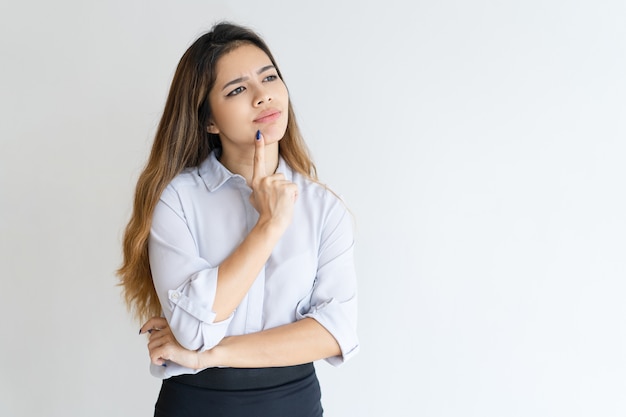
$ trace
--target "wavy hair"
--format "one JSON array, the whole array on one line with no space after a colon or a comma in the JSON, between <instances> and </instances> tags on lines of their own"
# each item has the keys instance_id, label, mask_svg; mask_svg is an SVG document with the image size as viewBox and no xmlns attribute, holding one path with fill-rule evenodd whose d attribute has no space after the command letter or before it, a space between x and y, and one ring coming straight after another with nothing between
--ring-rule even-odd
<instances>
[{"instance_id":1,"label":"wavy hair","mask_svg":"<svg viewBox=\"0 0 626 417\"><path fill-rule=\"evenodd\" d=\"M265 52L275 67L281 80L282 75L268 47L258 34L248 28L221 21L208 32L199 37L186 51L179 62L172 81L164 109L147 162L137 182L132 213L123 236L123 261L117 272L128 309L133 312L136 318L142 321L161 313L161 307L153 284L148 255L148 241L154 209L165 187L185 168L198 166L214 149L221 148L220 136L206 132L211 113L208 96L216 80L216 64L221 57L243 44L253 44ZM279 153L291 168L317 182L317 172L296 122L295 116L290 100L288 108L288 122L285 134L279 143Z\"/></svg>"}]
</instances>

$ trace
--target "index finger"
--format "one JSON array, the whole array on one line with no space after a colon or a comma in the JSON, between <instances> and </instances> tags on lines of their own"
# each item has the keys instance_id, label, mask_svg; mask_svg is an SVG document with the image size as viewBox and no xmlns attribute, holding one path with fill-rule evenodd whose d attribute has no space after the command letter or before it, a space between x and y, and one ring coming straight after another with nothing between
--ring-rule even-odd
<instances>
[{"instance_id":1,"label":"index finger","mask_svg":"<svg viewBox=\"0 0 626 417\"><path fill-rule=\"evenodd\" d=\"M267 176L266 172L265 163L265 157L264 138L259 129L256 134L255 143L255 148L253 168L253 175L252 179L254 183L254 181L262 178Z\"/></svg>"}]
</instances>

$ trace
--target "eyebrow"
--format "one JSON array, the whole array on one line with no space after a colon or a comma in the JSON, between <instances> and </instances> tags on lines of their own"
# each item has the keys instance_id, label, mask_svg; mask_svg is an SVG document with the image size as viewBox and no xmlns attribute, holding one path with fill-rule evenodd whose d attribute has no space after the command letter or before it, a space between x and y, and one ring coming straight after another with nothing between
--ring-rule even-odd
<instances>
[{"instance_id":1,"label":"eyebrow","mask_svg":"<svg viewBox=\"0 0 626 417\"><path fill-rule=\"evenodd\" d=\"M222 90L224 90L231 85L239 83L248 79L248 77L242 77L235 79L228 82L223 86ZM271 64L266 66L265 66L258 70L257 73L259 75L266 71L276 68Z\"/></svg>"}]
</instances>

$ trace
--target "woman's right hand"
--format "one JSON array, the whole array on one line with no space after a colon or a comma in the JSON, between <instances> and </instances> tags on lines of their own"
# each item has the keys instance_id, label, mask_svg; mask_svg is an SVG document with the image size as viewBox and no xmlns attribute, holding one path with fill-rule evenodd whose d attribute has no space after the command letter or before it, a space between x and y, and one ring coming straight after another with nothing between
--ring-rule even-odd
<instances>
[{"instance_id":1,"label":"woman's right hand","mask_svg":"<svg viewBox=\"0 0 626 417\"><path fill-rule=\"evenodd\" d=\"M293 215L294 206L298 195L298 189L296 185L285 178L283 174L279 173L275 173L270 175L266 174L265 155L265 146L264 137L259 133L255 142L255 149L253 169L253 175L251 184L252 192L250 199L252 206L256 209L259 214L258 224L266 222L268 225L277 227L280 234L284 232L291 222Z\"/></svg>"},{"instance_id":2,"label":"woman's right hand","mask_svg":"<svg viewBox=\"0 0 626 417\"><path fill-rule=\"evenodd\" d=\"M165 318L159 317L153 317L144 324L140 330L140 334L145 333L150 333L148 347L150 359L153 364L162 366L166 366L165 361L170 361L191 369L201 369L201 360L200 353L195 351L189 350L182 347L175 338Z\"/></svg>"}]
</instances>

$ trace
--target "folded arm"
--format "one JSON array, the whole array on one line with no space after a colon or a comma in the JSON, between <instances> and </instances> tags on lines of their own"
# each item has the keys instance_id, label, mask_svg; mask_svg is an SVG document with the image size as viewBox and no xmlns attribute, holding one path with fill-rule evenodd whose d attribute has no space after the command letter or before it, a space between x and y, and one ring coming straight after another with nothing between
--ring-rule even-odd
<instances>
[{"instance_id":1,"label":"folded arm","mask_svg":"<svg viewBox=\"0 0 626 417\"><path fill-rule=\"evenodd\" d=\"M151 332L148 346L151 360L154 364L161 365L167 360L192 369L201 369L220 366L249 368L254 367L269 367L288 366L311 362L321 359L341 355L341 351L338 344L332 335L320 324L316 320L308 318L289 324L255 333L237 336L226 337L213 349L201 352L184 349L173 336L168 326L167 321L161 318L155 318L146 323L142 329L142 333L152 329L159 329Z\"/></svg>"},{"instance_id":2,"label":"folded arm","mask_svg":"<svg viewBox=\"0 0 626 417\"><path fill-rule=\"evenodd\" d=\"M181 344L187 348L194 350L211 348L224 337L234 311L244 297L270 255L282 232L269 223L258 222L238 247L217 266L210 265L206 260L199 256L196 244L182 215L166 203L160 201L155 210L149 244L150 261L153 280L164 314Z\"/></svg>"}]
</instances>

